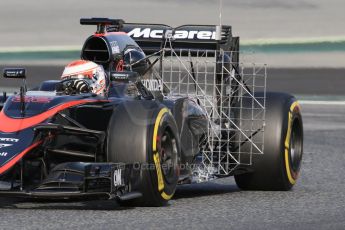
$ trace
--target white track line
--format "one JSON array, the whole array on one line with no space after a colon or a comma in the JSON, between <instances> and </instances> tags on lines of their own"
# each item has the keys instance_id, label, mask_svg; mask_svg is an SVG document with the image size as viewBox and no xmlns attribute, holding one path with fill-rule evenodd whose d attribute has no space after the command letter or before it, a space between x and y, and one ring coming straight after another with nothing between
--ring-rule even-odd
<instances>
[{"instance_id":1,"label":"white track line","mask_svg":"<svg viewBox=\"0 0 345 230\"><path fill-rule=\"evenodd\" d=\"M345 105L345 101L320 101L304 100L300 100L298 101L300 104L309 105Z\"/></svg>"},{"instance_id":2,"label":"white track line","mask_svg":"<svg viewBox=\"0 0 345 230\"><path fill-rule=\"evenodd\" d=\"M345 42L345 36L340 36L342 37L324 37L304 38L286 38L288 39L280 38L274 38L250 40L247 40L241 41L241 45L287 45L285 44L292 45L298 44L301 45L305 44L326 43L340 43Z\"/></svg>"},{"instance_id":3,"label":"white track line","mask_svg":"<svg viewBox=\"0 0 345 230\"><path fill-rule=\"evenodd\" d=\"M68 51L79 51L81 50L81 46L31 46L27 47L0 47L0 53L17 53L36 52L50 52L59 51L63 52Z\"/></svg>"}]
</instances>

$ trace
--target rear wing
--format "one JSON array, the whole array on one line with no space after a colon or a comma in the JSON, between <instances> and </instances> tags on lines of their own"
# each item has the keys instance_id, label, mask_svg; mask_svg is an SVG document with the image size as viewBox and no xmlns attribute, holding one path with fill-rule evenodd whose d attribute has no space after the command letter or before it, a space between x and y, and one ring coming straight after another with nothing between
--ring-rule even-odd
<instances>
[{"instance_id":1,"label":"rear wing","mask_svg":"<svg viewBox=\"0 0 345 230\"><path fill-rule=\"evenodd\" d=\"M205 50L221 50L239 52L239 37L233 37L232 35L231 26L222 25L221 40L216 40L216 25L185 25L174 28L170 26L162 24L152 24L124 23L119 30L125 32L136 41L146 54L152 54L159 51L162 47L167 37L171 37L171 46L175 51L186 50L196 51Z\"/></svg>"}]
</instances>

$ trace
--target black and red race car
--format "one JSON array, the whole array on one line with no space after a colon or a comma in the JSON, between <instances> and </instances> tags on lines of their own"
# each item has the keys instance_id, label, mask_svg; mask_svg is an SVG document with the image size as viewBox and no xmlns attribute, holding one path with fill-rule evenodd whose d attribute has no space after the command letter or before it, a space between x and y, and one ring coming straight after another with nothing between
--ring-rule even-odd
<instances>
[{"instance_id":1,"label":"black and red race car","mask_svg":"<svg viewBox=\"0 0 345 230\"><path fill-rule=\"evenodd\" d=\"M126 204L162 206L173 197L177 185L204 181L234 175L239 187L243 189L276 190L288 190L294 185L299 173L303 149L303 129L300 108L295 98L288 94L266 92L264 86L262 92L253 92L254 85L249 84L238 64L239 38L231 36L231 26L188 25L175 28L158 24L132 24L119 20L101 18L81 19L83 25L97 25L97 31L86 40L81 52L81 59L92 61L103 66L107 73L106 91L103 96L90 93L82 93L58 80L47 80L33 90L27 90L24 83L19 93L11 96L3 95L0 99L0 196L39 198L96 198L115 199ZM161 66L171 55L173 60L182 61L182 57L206 57L207 63L214 59L215 68L211 83L197 79L208 71L208 67L198 67L199 62L188 61L190 70L184 78L173 66L168 70L170 79L181 77L180 81L169 80L178 87L184 86L187 93L173 91L169 82L165 81L167 69ZM25 78L25 68L4 69L4 78ZM154 65L159 65L154 79L144 77L153 73ZM259 109L264 116L253 115ZM193 82L184 82L189 77Z\"/></svg>"}]
</instances>

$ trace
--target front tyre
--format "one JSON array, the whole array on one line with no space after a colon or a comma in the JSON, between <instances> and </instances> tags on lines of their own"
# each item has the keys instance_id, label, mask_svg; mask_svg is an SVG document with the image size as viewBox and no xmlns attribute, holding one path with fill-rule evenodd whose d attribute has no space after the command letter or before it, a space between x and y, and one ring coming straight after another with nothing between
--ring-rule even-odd
<instances>
[{"instance_id":1,"label":"front tyre","mask_svg":"<svg viewBox=\"0 0 345 230\"><path fill-rule=\"evenodd\" d=\"M239 188L246 190L290 190L295 184L299 174L300 170L303 152L303 127L300 107L295 97L291 95L283 93L279 93L267 92L266 97L266 112L264 138L264 155L253 155L251 168L252 172L243 174L235 175L235 180Z\"/></svg>"},{"instance_id":2,"label":"front tyre","mask_svg":"<svg viewBox=\"0 0 345 230\"><path fill-rule=\"evenodd\" d=\"M109 162L119 162L131 164L135 164L139 163L140 177L134 179L132 186L132 190L141 192L143 197L138 199L126 202L121 204L133 206L163 206L171 199L175 191L179 174L178 162L180 153L180 144L176 122L168 109L154 102L146 101L134 101L132 102L127 102L117 107L110 122L108 132L108 144L107 148Z\"/></svg>"}]
</instances>

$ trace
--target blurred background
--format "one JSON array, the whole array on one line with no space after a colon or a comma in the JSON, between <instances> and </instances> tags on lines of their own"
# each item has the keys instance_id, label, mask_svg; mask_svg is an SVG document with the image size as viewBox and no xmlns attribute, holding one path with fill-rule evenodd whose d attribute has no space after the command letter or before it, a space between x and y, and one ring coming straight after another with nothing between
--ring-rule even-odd
<instances>
[{"instance_id":1,"label":"blurred background","mask_svg":"<svg viewBox=\"0 0 345 230\"><path fill-rule=\"evenodd\" d=\"M342 98L345 94L345 30L344 26L345 16L343 12L345 5L345 0L296 0L292 1L280 0L223 0L222 11L222 23L233 26L233 35L241 37L241 61L265 63L268 65L268 86L270 90L284 91L296 94L302 98ZM87 36L94 32L95 28L91 26L79 26L80 17L98 17L121 18L128 22L137 22L160 23L176 26L184 24L219 24L219 0L128 0L124 1L110 0L61 0L57 1L47 0L12 0L0 2L0 67L11 66L23 66L28 68L28 79L29 85L34 85L43 79L53 79L58 78L63 69L64 64L77 58L82 45ZM18 82L0 79L0 91L8 90L13 91L18 84Z\"/></svg>"}]
</instances>

